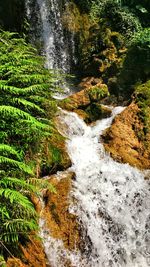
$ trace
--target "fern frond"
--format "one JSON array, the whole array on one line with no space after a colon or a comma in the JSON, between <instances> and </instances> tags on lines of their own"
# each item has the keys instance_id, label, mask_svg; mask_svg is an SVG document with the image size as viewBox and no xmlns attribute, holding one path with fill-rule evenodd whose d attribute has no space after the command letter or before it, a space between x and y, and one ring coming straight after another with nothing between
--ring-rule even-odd
<instances>
[{"instance_id":1,"label":"fern frond","mask_svg":"<svg viewBox=\"0 0 150 267\"><path fill-rule=\"evenodd\" d=\"M57 193L56 189L55 188L51 183L46 180L34 178L29 179L28 181L40 190L42 189L46 189L44 188L48 189L53 193Z\"/></svg>"},{"instance_id":2,"label":"fern frond","mask_svg":"<svg viewBox=\"0 0 150 267\"><path fill-rule=\"evenodd\" d=\"M13 233L15 229L16 233L17 231L24 232L28 232L30 229L30 231L32 230L36 230L38 229L37 222L36 224L35 220L30 220L30 221L19 219L13 219L12 221L8 220L4 223L4 225L5 229L6 229Z\"/></svg>"},{"instance_id":3,"label":"fern frond","mask_svg":"<svg viewBox=\"0 0 150 267\"><path fill-rule=\"evenodd\" d=\"M17 168L26 173L30 175L33 175L33 171L31 170L29 166L22 162L17 161L7 157L1 156L0 157L0 165L6 165Z\"/></svg>"},{"instance_id":4,"label":"fern frond","mask_svg":"<svg viewBox=\"0 0 150 267\"><path fill-rule=\"evenodd\" d=\"M20 155L15 149L8 145L4 144L0 144L0 154L4 153L5 154L13 155L14 156L18 159L20 160L21 159Z\"/></svg>"},{"instance_id":5,"label":"fern frond","mask_svg":"<svg viewBox=\"0 0 150 267\"><path fill-rule=\"evenodd\" d=\"M55 80L56 79L49 78L51 77L46 77L45 74L19 74L21 75L17 74L14 74L9 80L9 82L12 82L17 79L18 83L19 82L30 84L38 84L47 83L47 85L49 85L50 88L50 85L54 85L53 84Z\"/></svg>"},{"instance_id":6,"label":"fern frond","mask_svg":"<svg viewBox=\"0 0 150 267\"><path fill-rule=\"evenodd\" d=\"M12 98L11 101L12 103L17 104L20 106L21 105L25 106L23 107L29 109L30 109L30 108L39 112L43 114L45 113L45 111L37 105L31 102L24 99L18 98Z\"/></svg>"},{"instance_id":7,"label":"fern frond","mask_svg":"<svg viewBox=\"0 0 150 267\"><path fill-rule=\"evenodd\" d=\"M0 188L0 197L2 197L8 200L11 204L16 203L21 206L24 207L24 208L29 210L33 213L35 213L34 207L32 203L30 202L28 198L19 192L15 191L17 190L6 188Z\"/></svg>"},{"instance_id":8,"label":"fern frond","mask_svg":"<svg viewBox=\"0 0 150 267\"><path fill-rule=\"evenodd\" d=\"M0 147L0 233L0 239L4 244L17 245L20 237L27 237L30 231L37 230L37 215L33 205L30 200L30 194L40 192L44 188L48 189L52 192L56 192L55 188L47 181L38 179L33 179L25 180L29 177L34 176L32 169L21 160L25 157L29 158L31 154L40 152L41 145L47 137L48 141L51 135L55 135L55 129L51 119L56 111L56 105L52 97L56 90L56 78L53 72L44 68L44 58L37 56L37 50L30 45L22 38L15 33L4 32L0 30L0 114L1 118ZM34 150L34 145L36 146Z\"/></svg>"},{"instance_id":9,"label":"fern frond","mask_svg":"<svg viewBox=\"0 0 150 267\"><path fill-rule=\"evenodd\" d=\"M38 230L38 226L36 221L32 219L33 220L28 221L24 219L14 219L12 220L6 220L6 221L3 225L3 233L0 234L0 240L4 240L5 243L14 243L18 242L19 238L19 236L24 234L24 235L29 233L29 231L36 231Z\"/></svg>"},{"instance_id":10,"label":"fern frond","mask_svg":"<svg viewBox=\"0 0 150 267\"><path fill-rule=\"evenodd\" d=\"M30 192L36 192L37 189L36 186L35 186L27 181L13 177L5 177L1 179L0 182L0 186L4 188L18 188L29 191Z\"/></svg>"},{"instance_id":11,"label":"fern frond","mask_svg":"<svg viewBox=\"0 0 150 267\"><path fill-rule=\"evenodd\" d=\"M0 208L0 219L3 220L7 218L8 220L10 217L10 215L8 210L6 206L7 205L1 205Z\"/></svg>"},{"instance_id":12,"label":"fern frond","mask_svg":"<svg viewBox=\"0 0 150 267\"><path fill-rule=\"evenodd\" d=\"M11 117L17 119L25 119L31 122L37 127L43 129L47 129L48 131L49 127L50 126L41 123L34 117L32 116L28 113L19 109L19 108L14 107L10 106L2 105L0 107L0 114L4 116L5 117Z\"/></svg>"}]
</instances>

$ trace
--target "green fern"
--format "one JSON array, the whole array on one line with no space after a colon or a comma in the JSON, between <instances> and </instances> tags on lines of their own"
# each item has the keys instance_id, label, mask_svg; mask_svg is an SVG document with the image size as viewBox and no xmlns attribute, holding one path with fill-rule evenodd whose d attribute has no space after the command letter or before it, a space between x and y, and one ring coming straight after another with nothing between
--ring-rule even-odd
<instances>
[{"instance_id":1,"label":"green fern","mask_svg":"<svg viewBox=\"0 0 150 267\"><path fill-rule=\"evenodd\" d=\"M31 156L34 158L34 152L41 154L41 147L47 138L56 133L52 121L52 117L56 110L56 102L52 97L56 89L54 84L56 80L52 72L44 68L44 59L37 55L37 51L22 38L18 38L18 34L0 31L0 114L1 118L0 133L0 241L14 251L14 246L18 245L18 241L22 238L27 237L28 233L33 230L37 230L37 216L33 205L30 200L31 194L39 192L44 188L48 189L52 192L57 192L49 182L29 177L34 177L34 168L30 167L28 162Z\"/></svg>"},{"instance_id":2,"label":"green fern","mask_svg":"<svg viewBox=\"0 0 150 267\"><path fill-rule=\"evenodd\" d=\"M4 144L0 144L0 154L8 154L14 156L19 160L21 159L20 155L15 149L8 145Z\"/></svg>"},{"instance_id":3,"label":"green fern","mask_svg":"<svg viewBox=\"0 0 150 267\"><path fill-rule=\"evenodd\" d=\"M23 111L20 109L15 107L3 105L1 105L0 108L0 115L5 118L13 118L18 120L19 119L25 119L33 124L35 127L46 130L50 130L50 127L48 125L41 123L35 118L28 113L24 111Z\"/></svg>"},{"instance_id":4,"label":"green fern","mask_svg":"<svg viewBox=\"0 0 150 267\"><path fill-rule=\"evenodd\" d=\"M2 205L4 206L1 205L0 208L0 219L2 220L11 218L10 217L10 215L6 207L7 206Z\"/></svg>"},{"instance_id":5,"label":"green fern","mask_svg":"<svg viewBox=\"0 0 150 267\"><path fill-rule=\"evenodd\" d=\"M42 114L46 113L44 111L44 110L37 105L31 102L24 99L18 98L12 98L10 102L14 104L16 104L20 106L22 105L24 108L28 110L29 108L29 110L31 109L36 111Z\"/></svg>"},{"instance_id":6,"label":"green fern","mask_svg":"<svg viewBox=\"0 0 150 267\"><path fill-rule=\"evenodd\" d=\"M37 191L37 187L32 184L32 180L31 178L31 183L30 183L27 181L13 177L5 177L0 180L0 187L7 188L14 188L22 190L25 190L26 192L27 194L27 192L32 193L30 192L35 192Z\"/></svg>"},{"instance_id":7,"label":"green fern","mask_svg":"<svg viewBox=\"0 0 150 267\"><path fill-rule=\"evenodd\" d=\"M0 166L2 166L2 165L6 167L7 169L8 167L9 166L17 168L22 171L30 175L33 175L33 172L29 166L22 162L20 162L10 158L2 156L0 156Z\"/></svg>"},{"instance_id":8,"label":"green fern","mask_svg":"<svg viewBox=\"0 0 150 267\"><path fill-rule=\"evenodd\" d=\"M5 241L5 243L14 243L18 242L19 238L19 235L27 234L29 231L33 231L38 230L37 224L35 220L26 221L25 219L15 219L11 220L6 220L6 221L3 226L3 232L4 233L0 234L0 239Z\"/></svg>"},{"instance_id":9,"label":"green fern","mask_svg":"<svg viewBox=\"0 0 150 267\"><path fill-rule=\"evenodd\" d=\"M8 189L4 188L1 188L0 191L0 197L4 197L5 199L9 200L9 201L12 205L15 202L19 202L19 206L20 205L26 209L30 209L31 211L31 208L34 212L34 208L33 205L28 199L26 196L24 196L20 193L15 190L7 188Z\"/></svg>"}]
</instances>

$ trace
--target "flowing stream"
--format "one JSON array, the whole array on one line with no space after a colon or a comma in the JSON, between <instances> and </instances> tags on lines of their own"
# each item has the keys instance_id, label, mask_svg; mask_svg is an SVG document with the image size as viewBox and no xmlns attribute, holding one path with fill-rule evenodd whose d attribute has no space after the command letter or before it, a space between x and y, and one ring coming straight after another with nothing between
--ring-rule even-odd
<instances>
[{"instance_id":1,"label":"flowing stream","mask_svg":"<svg viewBox=\"0 0 150 267\"><path fill-rule=\"evenodd\" d=\"M70 194L76 201L70 207L70 212L76 214L80 223L84 228L82 237L85 241L85 246L83 251L79 252L78 250L70 252L63 247L62 241L51 238L49 233L45 227L45 222L41 219L40 223L41 227L41 236L43 237L46 254L52 267L64 267L68 266L63 258L70 260L72 267L146 267L150 266L150 214L149 210L150 204L150 193L148 185L148 181L144 181L144 173L126 164L116 163L105 151L100 136L106 128L110 126L114 117L123 110L122 106L112 109L112 116L97 122L95 125L87 126L84 122L77 114L65 111L61 111L59 129L68 139L66 143L72 162L71 171L76 172L76 178L73 182L73 187Z\"/></svg>"},{"instance_id":2,"label":"flowing stream","mask_svg":"<svg viewBox=\"0 0 150 267\"><path fill-rule=\"evenodd\" d=\"M76 172L76 179L73 183L72 191L70 193L70 197L76 200L70 207L70 212L76 214L80 223L84 229L82 237L85 245L83 250L69 251L65 249L61 240L57 240L52 238L49 231L46 227L46 222L41 217L40 221L41 235L43 239L45 250L50 266L55 267L141 267L146 267L150 266L150 192L148 186L148 181L144 181L144 173L128 165L115 162L105 151L102 143L100 137L105 129L110 126L114 117L124 109L120 107L112 109L112 116L97 122L94 126L88 126L74 113L61 111L61 116L59 129L68 139L66 142L68 152L72 161L71 171ZM42 48L42 52L46 57L46 67L50 69L61 69L63 73L69 73L74 54L74 39L69 36L65 36L62 21L62 13L64 7L70 0L26 0L27 14L30 23L32 39L36 46ZM63 179L60 173L58 179Z\"/></svg>"}]
</instances>

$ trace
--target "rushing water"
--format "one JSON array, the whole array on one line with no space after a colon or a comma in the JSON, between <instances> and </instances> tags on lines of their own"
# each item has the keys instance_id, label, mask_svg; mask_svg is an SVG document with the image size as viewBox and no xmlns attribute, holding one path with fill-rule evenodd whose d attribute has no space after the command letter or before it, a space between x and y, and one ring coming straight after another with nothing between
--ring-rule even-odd
<instances>
[{"instance_id":1,"label":"rushing water","mask_svg":"<svg viewBox=\"0 0 150 267\"><path fill-rule=\"evenodd\" d=\"M72 204L70 208L70 212L77 214L80 223L84 226L85 234L82 238L86 240L86 246L82 252L69 252L64 249L61 241L52 239L48 234L44 234L45 229L41 227L42 235L45 241L45 250L52 267L67 267L65 261L62 261L62 255L70 260L71 266L78 267L146 267L150 266L150 214L149 210L150 204L150 194L148 186L148 182L144 180L144 174L135 168L128 165L115 162L105 151L101 141L100 136L106 128L110 126L114 116L122 111L123 108L119 107L113 109L111 117L98 121L94 126L88 126L75 113L61 112L60 129L65 136L69 137L67 144L68 151L73 163L71 170L76 173L76 179L73 183L73 188L71 194L76 200L76 204ZM43 220L40 224L44 224Z\"/></svg>"},{"instance_id":2,"label":"rushing water","mask_svg":"<svg viewBox=\"0 0 150 267\"><path fill-rule=\"evenodd\" d=\"M32 39L36 39L33 41L37 44L38 40L40 40L43 47L43 53L46 57L46 67L50 69L60 69L64 73L70 73L71 63L73 58L74 50L74 40L73 35L68 36L64 34L64 31L62 21L62 13L64 9L65 5L67 5L68 1L58 0L27 0L26 3L27 11L27 15L30 22L32 37Z\"/></svg>"},{"instance_id":3,"label":"rushing water","mask_svg":"<svg viewBox=\"0 0 150 267\"><path fill-rule=\"evenodd\" d=\"M91 126L87 126L75 113L61 112L60 129L62 125L63 134L69 138L67 142L68 152L72 161L72 166L71 170L76 173L76 179L73 183L71 195L77 201L70 208L70 212L74 213L78 216L79 222L84 226L83 236L85 247L80 253L78 250L72 252L65 250L62 241L53 239L46 227L46 222L42 218L40 219L41 235L43 239L46 254L50 264L53 267L69 267L68 262L74 267L146 267L150 266L150 216L149 212L150 202L150 194L148 186L148 182L144 180L144 174L136 169L126 164L121 164L116 162L106 153L100 140L100 136L106 128L110 126L113 119L116 114L122 111L122 107L114 108L110 118L104 119ZM73 38L66 39L62 23L61 14L64 5L69 2L66 0L27 0L27 13L31 26L32 37L37 46L43 47L43 53L46 57L46 67L49 68L61 69L64 73L70 72L71 60L73 56L74 46Z\"/></svg>"}]
</instances>

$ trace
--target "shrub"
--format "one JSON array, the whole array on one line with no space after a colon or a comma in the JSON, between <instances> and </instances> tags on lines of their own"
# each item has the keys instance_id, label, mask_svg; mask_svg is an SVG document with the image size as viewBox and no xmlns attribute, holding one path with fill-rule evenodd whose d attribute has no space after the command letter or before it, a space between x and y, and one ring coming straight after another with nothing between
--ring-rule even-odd
<instances>
[{"instance_id":1,"label":"shrub","mask_svg":"<svg viewBox=\"0 0 150 267\"><path fill-rule=\"evenodd\" d=\"M119 80L120 88L124 89L124 93L132 93L134 90L134 85L137 83L143 83L147 81L149 79L150 75L150 28L146 28L141 31L135 34L133 38L129 44L128 52L123 65L123 68L120 75Z\"/></svg>"}]
</instances>

